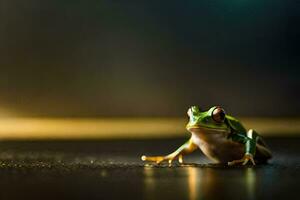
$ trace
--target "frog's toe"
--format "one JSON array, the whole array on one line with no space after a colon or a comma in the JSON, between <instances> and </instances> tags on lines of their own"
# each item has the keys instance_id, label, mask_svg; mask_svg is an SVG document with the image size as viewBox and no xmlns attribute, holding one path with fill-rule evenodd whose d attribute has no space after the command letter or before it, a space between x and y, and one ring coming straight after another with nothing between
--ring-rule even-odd
<instances>
[{"instance_id":1,"label":"frog's toe","mask_svg":"<svg viewBox=\"0 0 300 200\"><path fill-rule=\"evenodd\" d=\"M142 161L146 161L155 162L158 164L159 164L164 161L168 162L169 165L172 165L173 160L177 157L175 156L147 156L143 155L141 158ZM178 157L178 162L181 163L183 162L183 157L184 156L180 155Z\"/></svg>"},{"instance_id":2,"label":"frog's toe","mask_svg":"<svg viewBox=\"0 0 300 200\"><path fill-rule=\"evenodd\" d=\"M252 164L255 165L255 162L252 155L248 154L246 154L242 159L236 160L229 162L228 163L229 167L230 166L238 164L246 165L250 160Z\"/></svg>"},{"instance_id":3,"label":"frog's toe","mask_svg":"<svg viewBox=\"0 0 300 200\"><path fill-rule=\"evenodd\" d=\"M178 159L178 161L181 165L183 162L183 156L184 155L180 154L175 156L174 155L170 156L166 156L164 159L168 161L169 165L171 165L174 160L177 159Z\"/></svg>"},{"instance_id":4,"label":"frog's toe","mask_svg":"<svg viewBox=\"0 0 300 200\"><path fill-rule=\"evenodd\" d=\"M178 161L181 165L183 162L183 155L181 153L178 157Z\"/></svg>"},{"instance_id":5,"label":"frog's toe","mask_svg":"<svg viewBox=\"0 0 300 200\"><path fill-rule=\"evenodd\" d=\"M230 162L228 162L229 167L230 166L242 163L246 160L242 159L238 159L240 160L234 160Z\"/></svg>"},{"instance_id":6,"label":"frog's toe","mask_svg":"<svg viewBox=\"0 0 300 200\"><path fill-rule=\"evenodd\" d=\"M147 156L143 155L141 158L142 161L149 161L156 162L158 164L165 160L165 157L163 156Z\"/></svg>"},{"instance_id":7,"label":"frog's toe","mask_svg":"<svg viewBox=\"0 0 300 200\"><path fill-rule=\"evenodd\" d=\"M144 162L147 158L147 156L143 155L141 157L142 162L143 160Z\"/></svg>"},{"instance_id":8,"label":"frog's toe","mask_svg":"<svg viewBox=\"0 0 300 200\"><path fill-rule=\"evenodd\" d=\"M245 161L244 159L243 165L246 165L250 160L252 164L255 165L255 162L252 156L245 158Z\"/></svg>"}]
</instances>

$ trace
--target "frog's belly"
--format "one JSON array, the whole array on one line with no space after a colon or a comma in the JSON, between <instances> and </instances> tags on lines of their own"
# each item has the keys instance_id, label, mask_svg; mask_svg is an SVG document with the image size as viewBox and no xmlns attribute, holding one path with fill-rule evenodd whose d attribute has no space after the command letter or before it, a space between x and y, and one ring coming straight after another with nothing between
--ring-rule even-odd
<instances>
[{"instance_id":1,"label":"frog's belly","mask_svg":"<svg viewBox=\"0 0 300 200\"><path fill-rule=\"evenodd\" d=\"M197 145L206 156L213 161L219 163L226 163L237 159L241 159L243 157L244 153L244 145L240 143L227 139L227 133L225 132L222 133L218 131L212 131L206 132L208 131L203 132L197 131L199 132L193 132L192 134L192 138L193 142Z\"/></svg>"}]
</instances>

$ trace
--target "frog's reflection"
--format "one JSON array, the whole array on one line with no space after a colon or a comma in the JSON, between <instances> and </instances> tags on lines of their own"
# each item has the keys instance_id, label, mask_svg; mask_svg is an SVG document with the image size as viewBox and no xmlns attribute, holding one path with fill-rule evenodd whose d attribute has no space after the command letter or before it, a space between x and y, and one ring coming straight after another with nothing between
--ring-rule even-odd
<instances>
[{"instance_id":1,"label":"frog's reflection","mask_svg":"<svg viewBox=\"0 0 300 200\"><path fill-rule=\"evenodd\" d=\"M186 167L188 182L188 194L189 200L204 199L205 199L213 195L216 191L216 178L217 180L216 174L213 169L209 168Z\"/></svg>"},{"instance_id":2,"label":"frog's reflection","mask_svg":"<svg viewBox=\"0 0 300 200\"><path fill-rule=\"evenodd\" d=\"M180 199L187 199L191 200L202 199L221 199L226 196L235 199L242 197L250 200L255 199L256 177L255 169L251 168L237 169L236 170L220 168L198 167L194 165L188 166L176 168L168 168L144 167L144 187L145 191L144 194L145 199L156 199L165 197L167 198L175 195ZM237 190L232 191L232 188L239 188ZM224 176L224 174L229 174L229 176Z\"/></svg>"},{"instance_id":3,"label":"frog's reflection","mask_svg":"<svg viewBox=\"0 0 300 200\"><path fill-rule=\"evenodd\" d=\"M256 174L254 169L252 168L248 168L247 167L245 176L246 182L245 180L246 188L247 196L249 200L251 200L255 199L255 195L256 193L255 189L256 183Z\"/></svg>"},{"instance_id":4,"label":"frog's reflection","mask_svg":"<svg viewBox=\"0 0 300 200\"><path fill-rule=\"evenodd\" d=\"M196 168L192 167L187 167L189 168L186 168L188 176L188 189L189 195L188 193L189 199L190 200L194 200L198 198L199 196L199 188L201 188L200 185L200 179L199 181L198 177L202 177L198 174L202 172Z\"/></svg>"},{"instance_id":5,"label":"frog's reflection","mask_svg":"<svg viewBox=\"0 0 300 200\"><path fill-rule=\"evenodd\" d=\"M155 169L151 167L145 166L144 169L144 177L145 175L144 181L145 195L144 199L149 199L153 196L155 195L156 181L154 175L155 172L154 171Z\"/></svg>"}]
</instances>

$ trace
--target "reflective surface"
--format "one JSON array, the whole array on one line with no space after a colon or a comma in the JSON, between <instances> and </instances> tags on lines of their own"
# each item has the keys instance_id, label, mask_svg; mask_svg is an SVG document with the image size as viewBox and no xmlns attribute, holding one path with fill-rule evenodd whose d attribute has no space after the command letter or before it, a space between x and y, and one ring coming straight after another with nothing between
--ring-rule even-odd
<instances>
[{"instance_id":1,"label":"reflective surface","mask_svg":"<svg viewBox=\"0 0 300 200\"><path fill-rule=\"evenodd\" d=\"M300 138L280 139L266 139L274 153L274 158L269 164L252 167L229 167L221 165L205 164L209 161L203 157L199 151L185 158L185 162L190 164L168 166L168 164L159 165L147 164L142 163L139 158L143 153L154 154L167 153L185 141L183 140L120 141L100 141L40 142L0 142L0 184L1 188L0 195L1 199L185 199L189 200L202 199L278 199L297 198L300 181L300 150L298 146Z\"/></svg>"}]
</instances>

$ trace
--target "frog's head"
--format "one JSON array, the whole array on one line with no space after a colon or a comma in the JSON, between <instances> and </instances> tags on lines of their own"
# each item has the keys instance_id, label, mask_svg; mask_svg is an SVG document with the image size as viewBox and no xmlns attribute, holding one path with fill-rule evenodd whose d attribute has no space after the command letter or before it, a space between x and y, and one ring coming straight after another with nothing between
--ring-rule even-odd
<instances>
[{"instance_id":1,"label":"frog's head","mask_svg":"<svg viewBox=\"0 0 300 200\"><path fill-rule=\"evenodd\" d=\"M196 131L202 129L207 129L219 131L228 131L228 127L225 122L226 115L224 109L219 106L215 106L211 108L207 111L201 112L198 106L193 106L191 107L190 107L187 113L189 118L189 121L186 127L189 132Z\"/></svg>"}]
</instances>

